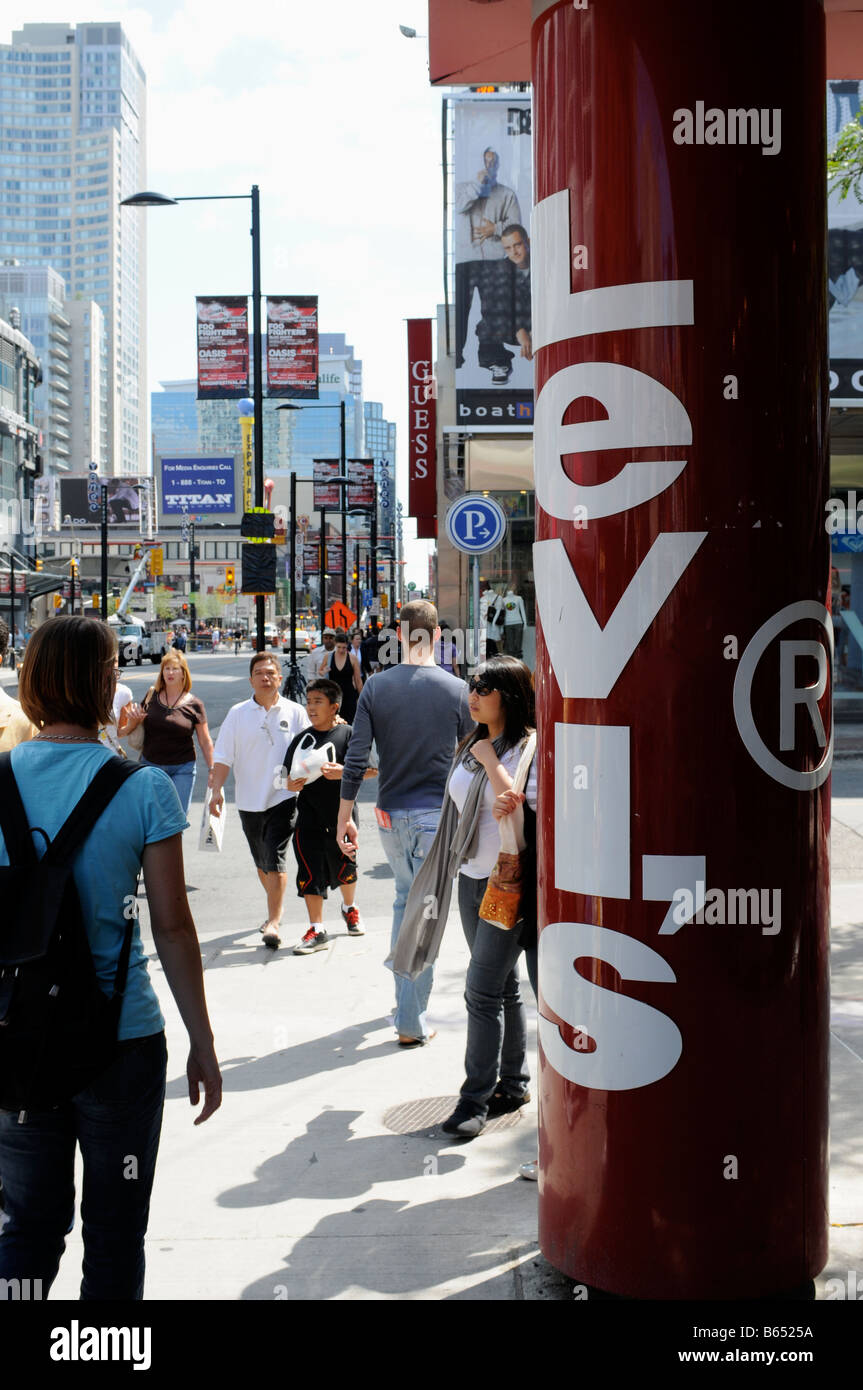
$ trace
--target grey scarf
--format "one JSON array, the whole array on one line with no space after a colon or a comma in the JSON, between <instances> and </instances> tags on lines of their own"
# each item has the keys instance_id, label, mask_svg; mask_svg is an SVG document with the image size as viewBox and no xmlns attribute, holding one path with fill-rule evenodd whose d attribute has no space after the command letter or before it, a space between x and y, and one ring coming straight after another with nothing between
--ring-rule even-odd
<instances>
[{"instance_id":1,"label":"grey scarf","mask_svg":"<svg viewBox=\"0 0 863 1390\"><path fill-rule=\"evenodd\" d=\"M453 882L462 866L476 851L480 813L488 779L485 769L478 762L461 815L449 793L449 784L454 771L464 760L469 768L471 760L469 750L454 761L447 779L440 821L430 849L412 884L396 945L384 963L397 974L412 980L437 959L449 911ZM500 757L508 749L502 736L492 744Z\"/></svg>"}]
</instances>

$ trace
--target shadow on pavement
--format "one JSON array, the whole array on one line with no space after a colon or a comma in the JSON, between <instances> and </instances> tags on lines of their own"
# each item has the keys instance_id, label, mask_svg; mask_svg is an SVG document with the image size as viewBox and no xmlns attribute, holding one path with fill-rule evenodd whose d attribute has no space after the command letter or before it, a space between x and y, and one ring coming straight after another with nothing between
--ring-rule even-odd
<instances>
[{"instance_id":1,"label":"shadow on pavement","mask_svg":"<svg viewBox=\"0 0 863 1390\"><path fill-rule=\"evenodd\" d=\"M222 1061L224 1091L228 1093L262 1089L289 1084L297 1080L331 1070L342 1069L356 1063L391 1054L395 1051L395 1035L385 1041L369 1047L360 1047L367 1035L388 1026L388 1018L380 1018L347 1027L339 1031L257 1057ZM182 1075L169 1081L166 1090L166 1099L186 1098L188 1093L186 1077Z\"/></svg>"},{"instance_id":2,"label":"shadow on pavement","mask_svg":"<svg viewBox=\"0 0 863 1390\"><path fill-rule=\"evenodd\" d=\"M459 1286L444 1298L484 1298L495 1284L500 1286L496 1296L504 1298L503 1287L514 1288L513 1272L499 1273L501 1262L524 1249L524 1240L512 1239L513 1250L489 1249L489 1232L499 1228L501 1207L521 1208L524 1202L536 1203L532 1185L515 1178L481 1193L410 1205L402 1201L371 1199L352 1212L324 1216L309 1234L297 1241L282 1268L246 1286L240 1297L245 1300L330 1300L356 1289L400 1297L452 1282ZM462 1287L466 1279L496 1271L473 1295ZM350 1234L349 1217L356 1221L356 1232Z\"/></svg>"},{"instance_id":3,"label":"shadow on pavement","mask_svg":"<svg viewBox=\"0 0 863 1390\"><path fill-rule=\"evenodd\" d=\"M464 1165L465 1157L458 1153L438 1154L437 1149L452 1148L452 1141L444 1135L433 1141L424 1136L421 1142L406 1142L408 1137L395 1135L353 1136L351 1125L363 1115L362 1111L324 1110L308 1124L305 1134L291 1141L283 1152L265 1160L256 1170L256 1180L227 1190L218 1197L219 1206L234 1208L280 1203L290 1198L317 1198L323 1200L360 1197L375 1183L410 1180L430 1170L436 1176L455 1171Z\"/></svg>"}]
</instances>

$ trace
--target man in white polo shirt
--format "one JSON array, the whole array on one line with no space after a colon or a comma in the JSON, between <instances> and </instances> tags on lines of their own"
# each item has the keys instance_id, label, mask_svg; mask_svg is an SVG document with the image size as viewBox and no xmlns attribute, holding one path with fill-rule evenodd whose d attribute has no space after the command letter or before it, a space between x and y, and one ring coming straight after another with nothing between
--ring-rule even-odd
<instances>
[{"instance_id":1,"label":"man in white polo shirt","mask_svg":"<svg viewBox=\"0 0 863 1390\"><path fill-rule=\"evenodd\" d=\"M277 657L262 651L253 656L250 663L251 698L232 706L218 732L210 781L212 813L220 815L223 803L223 787L230 770L234 769L236 806L267 900L267 918L262 928L265 945L275 950L281 943L279 929L288 876L286 856L296 817L296 794L287 790L283 764L287 748L297 734L312 726L304 708L279 694L282 671Z\"/></svg>"}]
</instances>

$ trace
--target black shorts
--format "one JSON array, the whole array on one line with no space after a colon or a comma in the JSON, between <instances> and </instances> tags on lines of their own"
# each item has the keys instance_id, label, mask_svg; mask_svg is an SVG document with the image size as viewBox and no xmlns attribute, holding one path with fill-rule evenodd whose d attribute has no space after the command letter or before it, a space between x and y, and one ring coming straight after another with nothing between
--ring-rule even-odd
<instances>
[{"instance_id":1,"label":"black shorts","mask_svg":"<svg viewBox=\"0 0 863 1390\"><path fill-rule=\"evenodd\" d=\"M307 823L298 825L294 835L294 850L298 865L297 886L299 897L318 896L327 899L329 889L357 882L357 863L343 854L336 841L335 829L330 830Z\"/></svg>"},{"instance_id":2,"label":"black shorts","mask_svg":"<svg viewBox=\"0 0 863 1390\"><path fill-rule=\"evenodd\" d=\"M295 826L297 810L296 797L291 797L262 812L239 811L242 826L256 867L263 872L287 873L287 857L288 845Z\"/></svg>"}]
</instances>

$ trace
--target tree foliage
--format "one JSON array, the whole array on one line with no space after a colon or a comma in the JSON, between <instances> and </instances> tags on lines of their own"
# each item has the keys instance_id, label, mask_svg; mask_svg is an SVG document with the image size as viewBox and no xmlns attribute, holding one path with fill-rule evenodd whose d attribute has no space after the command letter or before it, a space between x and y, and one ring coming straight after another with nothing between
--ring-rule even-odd
<instances>
[{"instance_id":1,"label":"tree foliage","mask_svg":"<svg viewBox=\"0 0 863 1390\"><path fill-rule=\"evenodd\" d=\"M843 127L839 134L834 150L828 154L827 162L828 180L828 192L839 190L841 199L845 199L852 188L858 202L863 202L863 193L860 188L863 177L863 110L854 119Z\"/></svg>"}]
</instances>

